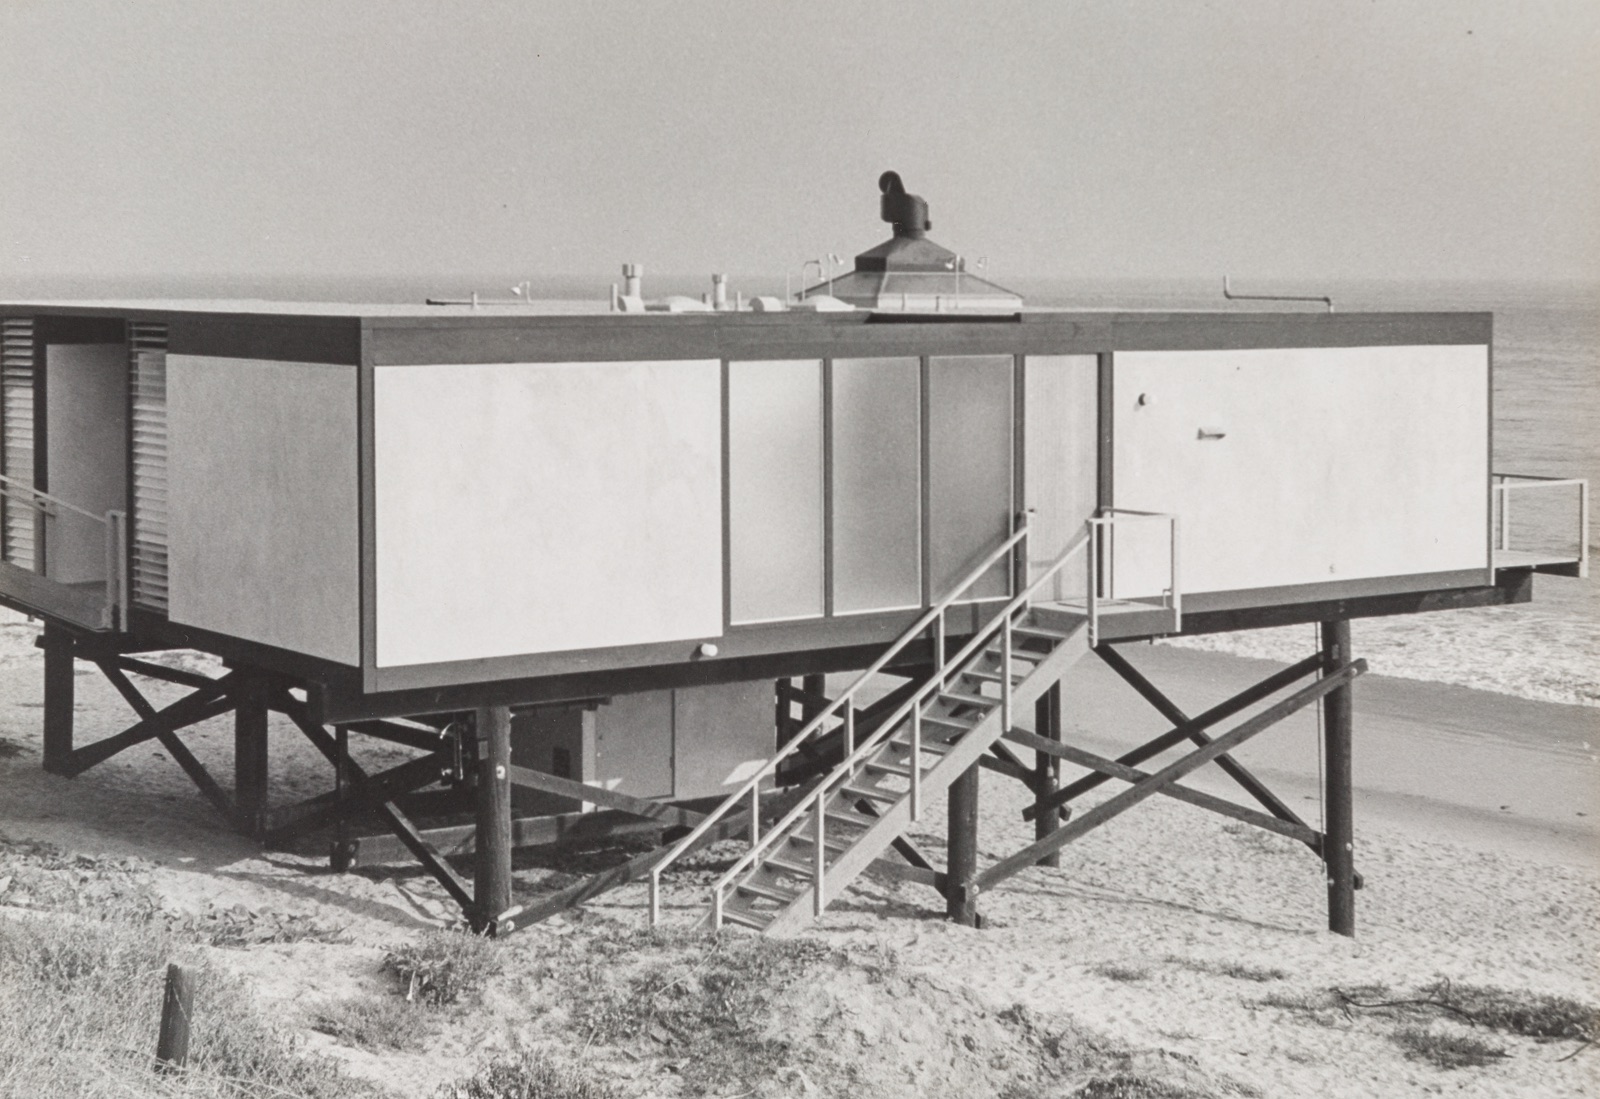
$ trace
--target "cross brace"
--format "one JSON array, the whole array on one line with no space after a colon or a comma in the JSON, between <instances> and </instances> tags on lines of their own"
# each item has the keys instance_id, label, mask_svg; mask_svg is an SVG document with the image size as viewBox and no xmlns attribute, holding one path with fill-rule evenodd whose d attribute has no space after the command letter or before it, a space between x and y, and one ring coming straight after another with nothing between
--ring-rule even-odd
<instances>
[{"instance_id":1,"label":"cross brace","mask_svg":"<svg viewBox=\"0 0 1600 1099\"><path fill-rule=\"evenodd\" d=\"M1169 788L1179 779L1210 762L1285 718L1342 686L1367 670L1365 660L1356 660L1331 671L1315 683L1302 689L1167 767L1136 782L1127 789L1082 813L1056 831L1000 861L977 876L979 889L988 889L1038 862L1039 858L1078 838L1150 797Z\"/></svg>"}]
</instances>

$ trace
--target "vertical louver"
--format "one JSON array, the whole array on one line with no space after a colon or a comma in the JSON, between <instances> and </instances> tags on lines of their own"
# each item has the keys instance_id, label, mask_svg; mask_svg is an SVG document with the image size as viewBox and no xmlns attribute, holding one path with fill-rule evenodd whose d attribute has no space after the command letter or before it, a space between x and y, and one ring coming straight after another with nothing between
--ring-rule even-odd
<instances>
[{"instance_id":1,"label":"vertical louver","mask_svg":"<svg viewBox=\"0 0 1600 1099\"><path fill-rule=\"evenodd\" d=\"M35 352L33 321L27 318L7 318L0 322L0 464L6 477L22 486L34 486L34 453L35 439L34 406ZM35 511L13 498L5 498L0 510L0 557L19 568L35 569Z\"/></svg>"},{"instance_id":2,"label":"vertical louver","mask_svg":"<svg viewBox=\"0 0 1600 1099\"><path fill-rule=\"evenodd\" d=\"M132 515L131 519L132 577L132 601L143 608L166 612L168 604L166 353L167 327L161 324L134 322L129 324L130 380L132 424Z\"/></svg>"}]
</instances>

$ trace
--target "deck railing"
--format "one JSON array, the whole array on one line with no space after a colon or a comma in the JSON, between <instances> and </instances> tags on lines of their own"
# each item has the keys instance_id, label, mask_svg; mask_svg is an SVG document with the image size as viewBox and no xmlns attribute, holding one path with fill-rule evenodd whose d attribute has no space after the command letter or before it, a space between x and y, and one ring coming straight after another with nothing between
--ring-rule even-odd
<instances>
[{"instance_id":1,"label":"deck railing","mask_svg":"<svg viewBox=\"0 0 1600 1099\"><path fill-rule=\"evenodd\" d=\"M1587 478L1563 478L1501 473L1492 475L1492 488L1496 510L1494 539L1495 551L1502 554L1521 553L1535 554L1548 553L1553 562L1557 558L1575 563L1580 577L1588 576L1589 548L1589 491ZM1567 550L1549 551L1523 544L1519 546L1513 536L1512 519L1514 498L1530 499L1536 497L1545 499L1563 490L1575 492L1576 545L1567 557Z\"/></svg>"},{"instance_id":2,"label":"deck railing","mask_svg":"<svg viewBox=\"0 0 1600 1099\"><path fill-rule=\"evenodd\" d=\"M129 587L126 512L113 509L101 515L39 490L16 479L0 475L0 497L34 511L37 532L34 542L32 571L48 579L46 564L54 544L60 541L62 520L69 515L102 528L105 559L105 592L102 618L99 623L81 622L94 628L124 630L128 628Z\"/></svg>"},{"instance_id":3,"label":"deck railing","mask_svg":"<svg viewBox=\"0 0 1600 1099\"><path fill-rule=\"evenodd\" d=\"M1182 599L1180 581L1178 515L1106 506L1087 522L1091 540L1087 600L1090 646L1099 642L1100 603L1116 598L1116 547L1114 534L1117 524L1124 521L1144 524L1165 523L1168 527L1168 585L1160 592L1158 606L1171 611L1173 616L1172 631L1177 633L1182 627Z\"/></svg>"}]
</instances>

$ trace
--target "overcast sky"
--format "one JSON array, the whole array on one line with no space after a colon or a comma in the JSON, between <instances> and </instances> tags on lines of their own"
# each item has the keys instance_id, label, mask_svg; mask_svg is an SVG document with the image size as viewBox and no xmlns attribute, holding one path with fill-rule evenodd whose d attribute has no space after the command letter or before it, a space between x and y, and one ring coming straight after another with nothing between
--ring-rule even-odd
<instances>
[{"instance_id":1,"label":"overcast sky","mask_svg":"<svg viewBox=\"0 0 1600 1099\"><path fill-rule=\"evenodd\" d=\"M611 274L624 259L664 272L780 273L828 250L851 256L888 235L877 219L877 174L891 167L930 202L936 241L970 256L989 256L993 277L1293 277L1600 277L1600 0L1327 0L962 2L461 2L0 0L0 274L444 275L486 272Z\"/></svg>"}]
</instances>

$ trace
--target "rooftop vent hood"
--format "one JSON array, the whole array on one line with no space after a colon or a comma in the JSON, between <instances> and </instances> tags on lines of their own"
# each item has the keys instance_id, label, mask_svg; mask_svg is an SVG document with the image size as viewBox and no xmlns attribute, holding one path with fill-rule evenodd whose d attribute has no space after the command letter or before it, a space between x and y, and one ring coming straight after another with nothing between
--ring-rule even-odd
<instances>
[{"instance_id":1,"label":"rooftop vent hood","mask_svg":"<svg viewBox=\"0 0 1600 1099\"><path fill-rule=\"evenodd\" d=\"M888 241L856 256L854 271L804 290L802 296L826 294L860 308L897 312L1016 311L1024 306L1022 296L965 271L965 259L925 237L931 227L927 202L920 196L907 192L897 172L887 171L879 178L880 217L893 226L894 234Z\"/></svg>"}]
</instances>

